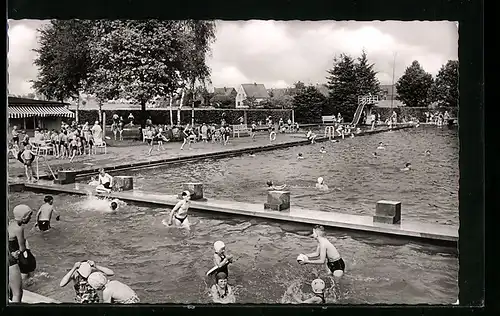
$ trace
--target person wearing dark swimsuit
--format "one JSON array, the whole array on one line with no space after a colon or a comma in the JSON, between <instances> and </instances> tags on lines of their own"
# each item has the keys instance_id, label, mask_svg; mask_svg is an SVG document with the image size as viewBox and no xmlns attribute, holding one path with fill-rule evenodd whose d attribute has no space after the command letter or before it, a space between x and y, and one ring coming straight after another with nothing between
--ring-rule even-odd
<instances>
[{"instance_id":1,"label":"person wearing dark swimsuit","mask_svg":"<svg viewBox=\"0 0 500 316\"><path fill-rule=\"evenodd\" d=\"M214 258L214 265L219 267L214 273L216 274L220 272L224 272L228 277L228 264L233 262L232 261L232 256L230 255L226 255L225 252L225 244L221 241L216 241L214 244L214 251L215 249Z\"/></svg>"},{"instance_id":2,"label":"person wearing dark swimsuit","mask_svg":"<svg viewBox=\"0 0 500 316\"><path fill-rule=\"evenodd\" d=\"M319 279L316 279L312 281L311 286L314 296L307 299L303 301L297 297L295 297L295 300L300 304L326 304L325 294L324 292L325 288L325 284L323 280Z\"/></svg>"}]
</instances>

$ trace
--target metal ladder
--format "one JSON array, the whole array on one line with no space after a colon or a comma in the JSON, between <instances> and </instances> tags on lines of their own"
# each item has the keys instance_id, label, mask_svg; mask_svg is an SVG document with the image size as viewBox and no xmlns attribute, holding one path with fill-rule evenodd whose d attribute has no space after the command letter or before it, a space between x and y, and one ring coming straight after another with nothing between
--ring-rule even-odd
<instances>
[{"instance_id":1,"label":"metal ladder","mask_svg":"<svg viewBox=\"0 0 500 316\"><path fill-rule=\"evenodd\" d=\"M51 173L55 181L57 178L54 173L52 169L46 160L46 158L47 157L38 155L36 159L36 167L37 181L39 181L39 160L42 158Z\"/></svg>"}]
</instances>

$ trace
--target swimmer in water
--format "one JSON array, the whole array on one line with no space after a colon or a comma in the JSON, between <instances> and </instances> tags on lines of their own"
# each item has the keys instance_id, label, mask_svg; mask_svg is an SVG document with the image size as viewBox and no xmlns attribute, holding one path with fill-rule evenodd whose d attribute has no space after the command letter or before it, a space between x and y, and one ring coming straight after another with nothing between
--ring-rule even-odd
<instances>
[{"instance_id":1,"label":"swimmer in water","mask_svg":"<svg viewBox=\"0 0 500 316\"><path fill-rule=\"evenodd\" d=\"M325 154L326 152L325 148L323 145L320 150L320 153Z\"/></svg>"},{"instance_id":2,"label":"swimmer in water","mask_svg":"<svg viewBox=\"0 0 500 316\"><path fill-rule=\"evenodd\" d=\"M249 156L251 157L255 157L255 154L252 152L250 152Z\"/></svg>"},{"instance_id":3,"label":"swimmer in water","mask_svg":"<svg viewBox=\"0 0 500 316\"><path fill-rule=\"evenodd\" d=\"M40 231L47 231L51 228L50 223L52 216L55 212L54 208L53 207L53 197L51 196L45 196L44 201L45 202L39 209L36 215L36 220L35 227L38 227ZM58 221L60 220L60 215L56 215L55 219Z\"/></svg>"},{"instance_id":4,"label":"swimmer in water","mask_svg":"<svg viewBox=\"0 0 500 316\"><path fill-rule=\"evenodd\" d=\"M373 152L372 155L374 157L378 157L377 152Z\"/></svg>"},{"instance_id":5,"label":"swimmer in water","mask_svg":"<svg viewBox=\"0 0 500 316\"><path fill-rule=\"evenodd\" d=\"M312 253L304 255L308 258L299 262L301 264L324 264L326 263L329 273L333 275L337 289L337 294L340 294L339 282L344 274L345 264L338 251L334 245L325 237L324 227L320 225L316 225L313 229L312 237L318 241L318 245L316 250ZM309 257L319 257L315 260L310 260Z\"/></svg>"},{"instance_id":6,"label":"swimmer in water","mask_svg":"<svg viewBox=\"0 0 500 316\"><path fill-rule=\"evenodd\" d=\"M188 214L187 214L190 204L191 195L190 191L187 190L182 192L181 197L182 195L182 200L178 202L172 210L170 214L168 222L168 226L170 226L175 222L175 226L189 230L190 228L188 218Z\"/></svg>"},{"instance_id":7,"label":"swimmer in water","mask_svg":"<svg viewBox=\"0 0 500 316\"><path fill-rule=\"evenodd\" d=\"M88 277L88 284L93 288L98 291L102 291L103 299L103 303L126 304L135 304L140 302L140 301L134 290L133 290L127 285L115 280L108 280L105 274L99 271L91 273Z\"/></svg>"},{"instance_id":8,"label":"swimmer in water","mask_svg":"<svg viewBox=\"0 0 500 316\"><path fill-rule=\"evenodd\" d=\"M316 188L322 191L326 191L329 190L328 186L324 183L324 179L321 177L320 177L317 179Z\"/></svg>"},{"instance_id":9,"label":"swimmer in water","mask_svg":"<svg viewBox=\"0 0 500 316\"><path fill-rule=\"evenodd\" d=\"M117 211L119 206L118 201L117 199L113 199L110 203L110 206L111 212L115 212Z\"/></svg>"},{"instance_id":10,"label":"swimmer in water","mask_svg":"<svg viewBox=\"0 0 500 316\"><path fill-rule=\"evenodd\" d=\"M233 262L233 257L230 255L226 255L225 252L225 244L221 241L216 241L214 244L214 251L215 249L214 258L214 265L218 267L214 272L216 274L220 272L224 272L228 277L228 265Z\"/></svg>"},{"instance_id":11,"label":"swimmer in water","mask_svg":"<svg viewBox=\"0 0 500 316\"><path fill-rule=\"evenodd\" d=\"M377 149L381 150L385 149L383 142L379 142Z\"/></svg>"},{"instance_id":12,"label":"swimmer in water","mask_svg":"<svg viewBox=\"0 0 500 316\"><path fill-rule=\"evenodd\" d=\"M297 158L298 159L304 159L304 157L302 153L298 153Z\"/></svg>"},{"instance_id":13,"label":"swimmer in water","mask_svg":"<svg viewBox=\"0 0 500 316\"><path fill-rule=\"evenodd\" d=\"M404 168L401 169L401 171L410 171L411 169L411 163L406 163Z\"/></svg>"},{"instance_id":14,"label":"swimmer in water","mask_svg":"<svg viewBox=\"0 0 500 316\"><path fill-rule=\"evenodd\" d=\"M224 272L220 272L216 274L216 284L213 285L211 289L211 294L213 302L222 304L235 303L235 297L232 289L227 283L227 276Z\"/></svg>"},{"instance_id":15,"label":"swimmer in water","mask_svg":"<svg viewBox=\"0 0 500 316\"><path fill-rule=\"evenodd\" d=\"M298 304L324 304L326 303L325 296L325 282L320 279L316 279L312 281L311 286L314 296L309 298L310 299L302 300L297 297L294 297Z\"/></svg>"},{"instance_id":16,"label":"swimmer in water","mask_svg":"<svg viewBox=\"0 0 500 316\"><path fill-rule=\"evenodd\" d=\"M426 150L425 153L425 155L431 155L431 151L430 150Z\"/></svg>"},{"instance_id":17,"label":"swimmer in water","mask_svg":"<svg viewBox=\"0 0 500 316\"><path fill-rule=\"evenodd\" d=\"M286 186L286 184L284 184L280 186L275 186L272 181L267 181L267 187L268 185L267 189L270 190L281 190L285 188Z\"/></svg>"}]
</instances>

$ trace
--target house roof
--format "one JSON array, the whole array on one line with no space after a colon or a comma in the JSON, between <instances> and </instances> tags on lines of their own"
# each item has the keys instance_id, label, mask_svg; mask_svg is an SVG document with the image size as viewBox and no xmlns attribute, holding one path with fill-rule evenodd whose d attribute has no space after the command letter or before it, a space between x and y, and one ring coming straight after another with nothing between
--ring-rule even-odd
<instances>
[{"instance_id":1,"label":"house roof","mask_svg":"<svg viewBox=\"0 0 500 316\"><path fill-rule=\"evenodd\" d=\"M9 96L8 99L8 106L15 105L20 105L41 106L64 106L69 105L69 103L54 101L50 101L40 100L25 98L13 97Z\"/></svg>"},{"instance_id":2,"label":"house roof","mask_svg":"<svg viewBox=\"0 0 500 316\"><path fill-rule=\"evenodd\" d=\"M232 87L225 87L221 88L214 88L214 94L217 95L224 95L229 96L233 93L236 93L236 89Z\"/></svg>"},{"instance_id":3,"label":"house roof","mask_svg":"<svg viewBox=\"0 0 500 316\"><path fill-rule=\"evenodd\" d=\"M243 84L241 85L245 92L247 96L247 97L262 98L269 98L269 96L268 92L265 87L264 84L258 84L254 83L252 84Z\"/></svg>"}]
</instances>

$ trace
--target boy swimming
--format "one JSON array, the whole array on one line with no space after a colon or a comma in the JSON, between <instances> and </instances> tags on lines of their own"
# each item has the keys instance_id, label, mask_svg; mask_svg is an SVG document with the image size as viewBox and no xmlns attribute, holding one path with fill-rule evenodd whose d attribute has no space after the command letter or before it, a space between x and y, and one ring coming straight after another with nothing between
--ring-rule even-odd
<instances>
[{"instance_id":1,"label":"boy swimming","mask_svg":"<svg viewBox=\"0 0 500 316\"><path fill-rule=\"evenodd\" d=\"M36 220L35 227L39 226L38 227L40 231L47 231L51 228L50 223L52 216L53 215L55 211L53 207L53 197L51 196L45 196L44 201L45 202L39 209L36 215ZM60 215L55 216L57 222L60 220Z\"/></svg>"},{"instance_id":2,"label":"boy swimming","mask_svg":"<svg viewBox=\"0 0 500 316\"><path fill-rule=\"evenodd\" d=\"M326 152L325 148L323 145L320 150L320 153L325 154Z\"/></svg>"},{"instance_id":3,"label":"boy swimming","mask_svg":"<svg viewBox=\"0 0 500 316\"><path fill-rule=\"evenodd\" d=\"M321 177L320 177L317 179L316 188L322 191L326 191L329 190L328 186L324 183L324 179Z\"/></svg>"},{"instance_id":4,"label":"boy swimming","mask_svg":"<svg viewBox=\"0 0 500 316\"><path fill-rule=\"evenodd\" d=\"M401 171L410 171L412 167L411 164L412 163L406 163L404 168L401 169Z\"/></svg>"},{"instance_id":5,"label":"boy swimming","mask_svg":"<svg viewBox=\"0 0 500 316\"><path fill-rule=\"evenodd\" d=\"M304 159L303 154L302 153L298 153L297 158L298 159Z\"/></svg>"}]
</instances>

